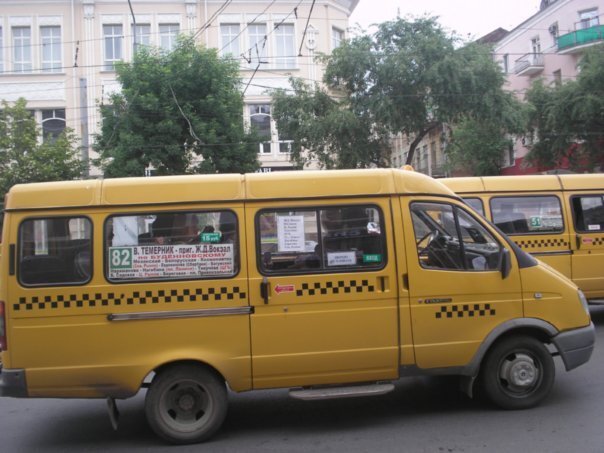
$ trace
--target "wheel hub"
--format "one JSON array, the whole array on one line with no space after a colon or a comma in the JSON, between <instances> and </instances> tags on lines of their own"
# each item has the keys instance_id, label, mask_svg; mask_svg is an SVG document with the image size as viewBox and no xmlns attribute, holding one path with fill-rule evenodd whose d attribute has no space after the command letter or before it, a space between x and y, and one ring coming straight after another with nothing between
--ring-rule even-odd
<instances>
[{"instance_id":1,"label":"wheel hub","mask_svg":"<svg viewBox=\"0 0 604 453\"><path fill-rule=\"evenodd\" d=\"M177 403L179 408L184 411L190 411L194 408L195 404L195 399L193 395L189 394L185 394L180 396Z\"/></svg>"},{"instance_id":2,"label":"wheel hub","mask_svg":"<svg viewBox=\"0 0 604 453\"><path fill-rule=\"evenodd\" d=\"M539 371L535 364L534 360L526 354L518 354L513 359L509 360L503 364L501 376L505 380L512 386L522 388L527 388L532 386L537 382L539 375Z\"/></svg>"}]
</instances>

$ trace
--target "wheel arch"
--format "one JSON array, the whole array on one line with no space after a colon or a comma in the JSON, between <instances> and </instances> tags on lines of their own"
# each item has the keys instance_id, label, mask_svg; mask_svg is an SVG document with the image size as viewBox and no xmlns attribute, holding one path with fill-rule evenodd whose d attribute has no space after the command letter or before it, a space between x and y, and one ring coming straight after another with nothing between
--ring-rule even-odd
<instances>
[{"instance_id":1,"label":"wheel arch","mask_svg":"<svg viewBox=\"0 0 604 453\"><path fill-rule=\"evenodd\" d=\"M206 369L215 374L217 378L224 382L228 385L228 382L223 373L220 372L217 368L206 362L200 360L190 359L173 359L159 365L152 370L148 372L144 378L142 387L148 386L155 376L172 367L182 365L189 365L198 366Z\"/></svg>"},{"instance_id":2,"label":"wheel arch","mask_svg":"<svg viewBox=\"0 0 604 453\"><path fill-rule=\"evenodd\" d=\"M486 356L496 343L506 338L517 335L524 335L532 337L544 343L551 343L552 338L560 332L551 324L540 319L532 318L517 318L505 322L497 326L487 335L470 362L466 368L466 375L475 378L479 373L481 364Z\"/></svg>"}]
</instances>

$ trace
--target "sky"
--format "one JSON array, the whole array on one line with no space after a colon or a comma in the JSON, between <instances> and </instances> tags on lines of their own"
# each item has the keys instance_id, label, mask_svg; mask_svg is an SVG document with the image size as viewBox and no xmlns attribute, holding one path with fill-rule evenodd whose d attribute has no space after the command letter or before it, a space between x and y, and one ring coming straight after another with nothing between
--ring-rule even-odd
<instances>
[{"instance_id":1,"label":"sky","mask_svg":"<svg viewBox=\"0 0 604 453\"><path fill-rule=\"evenodd\" d=\"M409 15L417 18L425 13L435 16L439 16L439 21L444 28L456 32L465 39L471 40L479 38L500 27L509 30L513 29L538 11L541 0L507 0L503 1L483 0L417 0L413 1L397 0L360 0L349 20L349 25L353 26L357 23L366 29L373 23L378 23L395 19L400 11L400 17L405 18Z\"/></svg>"}]
</instances>

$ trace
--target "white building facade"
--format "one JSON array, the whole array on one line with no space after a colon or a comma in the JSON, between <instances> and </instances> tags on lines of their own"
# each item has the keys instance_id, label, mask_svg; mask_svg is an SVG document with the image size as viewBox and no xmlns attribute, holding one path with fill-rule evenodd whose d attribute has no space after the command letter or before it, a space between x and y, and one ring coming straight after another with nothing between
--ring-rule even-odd
<instances>
[{"instance_id":1,"label":"white building facade","mask_svg":"<svg viewBox=\"0 0 604 453\"><path fill-rule=\"evenodd\" d=\"M0 100L12 102L23 96L46 134L56 134L66 127L70 127L82 138L82 158L95 157L90 150L94 135L99 131L99 104L107 101L110 94L121 90L113 67L116 61L131 61L135 46L152 45L168 51L175 45L178 34L194 35L198 44L218 49L221 55L239 60L245 97L244 122L257 126L265 139L258 146L258 158L264 172L292 168L289 158L290 143L286 137L280 137L271 116L270 88L288 88L288 78L293 75L312 83L321 81L324 69L314 58L320 53L327 54L346 37L349 17L359 0L129 0L100 0L24 0L20 2L0 1Z\"/></svg>"}]
</instances>

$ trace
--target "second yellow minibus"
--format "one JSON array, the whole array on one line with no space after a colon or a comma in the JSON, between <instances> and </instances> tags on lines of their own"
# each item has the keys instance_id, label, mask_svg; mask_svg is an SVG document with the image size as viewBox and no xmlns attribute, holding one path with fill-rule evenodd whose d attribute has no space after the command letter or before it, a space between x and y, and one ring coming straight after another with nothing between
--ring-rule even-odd
<instances>
[{"instance_id":1,"label":"second yellow minibus","mask_svg":"<svg viewBox=\"0 0 604 453\"><path fill-rule=\"evenodd\" d=\"M148 423L160 437L175 444L207 440L221 425L227 413L229 392L288 387L291 396L308 400L380 394L393 390L395 380L411 375L460 375L464 390L471 395L476 382L496 405L509 409L534 407L548 395L555 377L554 357L559 357L568 371L590 360L596 335L584 296L570 280L527 254L438 181L408 170L370 170L281 172L273 174L219 175L115 179L15 185L6 198L0 269L0 397L107 398L111 421L117 423L115 399L130 398L146 387L145 408Z\"/></svg>"},{"instance_id":2,"label":"second yellow minibus","mask_svg":"<svg viewBox=\"0 0 604 453\"><path fill-rule=\"evenodd\" d=\"M582 290L591 303L604 303L604 174L566 174L558 175L480 177L447 178L439 180L459 195L476 210L490 220L512 239L519 247L553 267L574 281Z\"/></svg>"}]
</instances>

